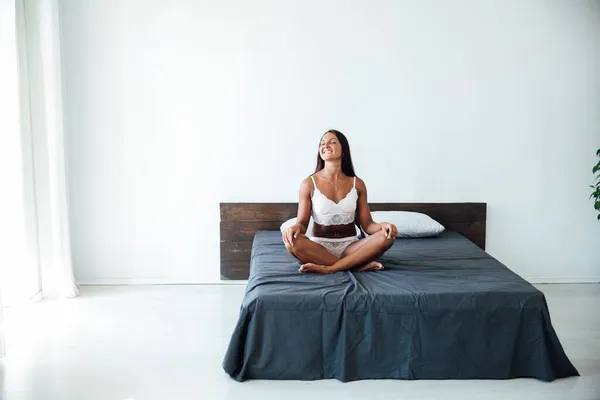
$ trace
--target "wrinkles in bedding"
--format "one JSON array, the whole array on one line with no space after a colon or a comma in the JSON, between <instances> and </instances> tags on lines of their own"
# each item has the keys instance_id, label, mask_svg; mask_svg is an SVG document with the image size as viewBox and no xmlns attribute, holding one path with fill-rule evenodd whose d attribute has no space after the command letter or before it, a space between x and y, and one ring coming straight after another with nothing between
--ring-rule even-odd
<instances>
[{"instance_id":1,"label":"wrinkles in bedding","mask_svg":"<svg viewBox=\"0 0 600 400\"><path fill-rule=\"evenodd\" d=\"M420 239L399 239L380 260L386 267L385 271L363 273L343 272L330 275L299 274L297 261L285 251L279 232L257 232L253 246L250 276L237 325L233 333L223 364L224 369L235 379L293 379L306 380L334 378L343 381L380 378L407 379L447 379L476 378L499 379L527 377L549 380L578 374L564 352L552 327L543 294L471 242L455 232L445 232L436 238Z\"/></svg>"}]
</instances>

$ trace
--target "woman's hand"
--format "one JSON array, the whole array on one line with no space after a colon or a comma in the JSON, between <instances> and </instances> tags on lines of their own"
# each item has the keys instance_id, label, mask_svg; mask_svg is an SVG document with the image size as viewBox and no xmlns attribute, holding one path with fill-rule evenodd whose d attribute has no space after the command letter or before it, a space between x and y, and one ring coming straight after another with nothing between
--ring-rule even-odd
<instances>
[{"instance_id":1,"label":"woman's hand","mask_svg":"<svg viewBox=\"0 0 600 400\"><path fill-rule=\"evenodd\" d=\"M300 227L298 224L294 224L286 229L282 235L283 242L288 245L293 245L294 241L299 235L301 232Z\"/></svg>"},{"instance_id":2,"label":"woman's hand","mask_svg":"<svg viewBox=\"0 0 600 400\"><path fill-rule=\"evenodd\" d=\"M391 239L397 236L398 231L395 225L393 224L387 223L383 222L385 223L380 223L381 227L381 228L384 232L387 239Z\"/></svg>"}]
</instances>

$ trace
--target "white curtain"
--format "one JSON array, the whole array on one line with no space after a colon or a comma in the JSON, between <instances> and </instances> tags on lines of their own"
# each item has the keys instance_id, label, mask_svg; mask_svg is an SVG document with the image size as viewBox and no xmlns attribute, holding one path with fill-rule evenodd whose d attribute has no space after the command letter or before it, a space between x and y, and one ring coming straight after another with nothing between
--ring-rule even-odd
<instances>
[{"instance_id":1,"label":"white curtain","mask_svg":"<svg viewBox=\"0 0 600 400\"><path fill-rule=\"evenodd\" d=\"M0 287L0 358L4 357L5 355L5 336L4 329L3 316L2 295L1 286ZM1 281L0 284L1 285Z\"/></svg>"},{"instance_id":2,"label":"white curtain","mask_svg":"<svg viewBox=\"0 0 600 400\"><path fill-rule=\"evenodd\" d=\"M15 12L14 1L8 0L0 0L0 183L2 190L0 197L0 357L5 356L3 313L3 295L1 289L6 283L7 266L16 264L15 255L19 250L19 239L23 237L17 229L20 225L19 213L22 202L20 179L21 166L19 154L19 116L16 53L15 22ZM5 189L12 188L11 192Z\"/></svg>"},{"instance_id":3,"label":"white curtain","mask_svg":"<svg viewBox=\"0 0 600 400\"><path fill-rule=\"evenodd\" d=\"M3 319L2 293L0 285L0 358L4 357L5 355L5 335ZM1 285L1 281L0 284Z\"/></svg>"},{"instance_id":4,"label":"white curtain","mask_svg":"<svg viewBox=\"0 0 600 400\"><path fill-rule=\"evenodd\" d=\"M20 78L21 110L22 115L30 117L21 119L29 122L29 126L23 122L21 129L30 129L33 165L38 245L42 298L70 298L79 294L75 283L71 255L68 210L68 191L66 173L63 101L64 95L62 68L59 11L58 0L17 0L16 5L18 58Z\"/></svg>"},{"instance_id":5,"label":"white curtain","mask_svg":"<svg viewBox=\"0 0 600 400\"><path fill-rule=\"evenodd\" d=\"M8 0L0 0L0 183L2 190L0 197L0 357L4 357L5 353L3 313L3 296L1 288L7 285L6 275L10 266L23 266L15 256L23 253L24 247L19 245L23 243L24 231L20 230L23 214L21 210L22 201L21 190L21 167L19 131L19 115L16 52L15 21L15 12L14 1Z\"/></svg>"},{"instance_id":6,"label":"white curtain","mask_svg":"<svg viewBox=\"0 0 600 400\"><path fill-rule=\"evenodd\" d=\"M0 198L0 288L0 346L0 357L5 356L3 305L16 306L41 296L49 298L69 298L78 294L73 275L70 246L64 141L63 95L58 4L56 0L0 0L0 184L2 191Z\"/></svg>"}]
</instances>

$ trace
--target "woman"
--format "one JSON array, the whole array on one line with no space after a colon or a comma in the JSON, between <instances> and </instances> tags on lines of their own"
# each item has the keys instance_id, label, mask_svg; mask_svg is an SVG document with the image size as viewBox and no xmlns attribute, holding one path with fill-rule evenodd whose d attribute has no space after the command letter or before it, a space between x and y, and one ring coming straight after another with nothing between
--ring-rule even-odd
<instances>
[{"instance_id":1,"label":"woman","mask_svg":"<svg viewBox=\"0 0 600 400\"><path fill-rule=\"evenodd\" d=\"M299 205L296 224L286 229L282 236L287 250L301 262L300 272L312 272L326 274L356 268L357 271L382 270L384 266L376 260L393 245L398 229L391 223L377 223L372 220L367 199L367 190L364 182L355 176L348 141L340 131L330 130L323 135L320 142L315 173L303 181L300 188ZM363 239L357 239L355 225L355 216L357 209L361 227L371 236ZM305 234L311 215L313 219L313 236L307 238Z\"/></svg>"}]
</instances>

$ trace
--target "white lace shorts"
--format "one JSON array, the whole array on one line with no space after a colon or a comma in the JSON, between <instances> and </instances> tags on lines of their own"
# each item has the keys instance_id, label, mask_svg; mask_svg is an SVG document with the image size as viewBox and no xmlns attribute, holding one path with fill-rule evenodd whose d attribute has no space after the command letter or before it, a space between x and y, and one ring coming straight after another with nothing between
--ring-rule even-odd
<instances>
[{"instance_id":1,"label":"white lace shorts","mask_svg":"<svg viewBox=\"0 0 600 400\"><path fill-rule=\"evenodd\" d=\"M334 238L312 237L307 237L314 242L319 244L332 254L338 258L340 258L343 253L348 246L353 243L359 240L359 238L355 236L342 238Z\"/></svg>"}]
</instances>

